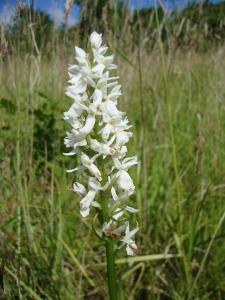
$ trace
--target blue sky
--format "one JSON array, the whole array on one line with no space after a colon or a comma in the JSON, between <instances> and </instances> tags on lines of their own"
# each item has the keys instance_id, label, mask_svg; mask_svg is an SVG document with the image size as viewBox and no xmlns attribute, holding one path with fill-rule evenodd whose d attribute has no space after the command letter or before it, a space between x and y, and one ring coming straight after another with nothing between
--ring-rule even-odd
<instances>
[{"instance_id":1,"label":"blue sky","mask_svg":"<svg viewBox=\"0 0 225 300\"><path fill-rule=\"evenodd\" d=\"M65 0L34 0L34 6L38 9L42 10L48 13L54 21L56 27L60 26L63 22L64 18L64 6ZM15 7L17 0L0 0L0 22L9 23L12 19L14 12ZM175 6L177 8L182 8L192 0L162 0L158 2L162 3L167 8L171 8ZM132 9L150 6L154 6L154 0L130 0L130 8ZM72 9L71 13L68 19L68 26L71 26L77 23L79 19L79 6L74 5ZM24 0L23 3L30 4L32 0ZM221 0L210 0L215 3ZM200 2L202 0L195 0Z\"/></svg>"},{"instance_id":2,"label":"blue sky","mask_svg":"<svg viewBox=\"0 0 225 300\"><path fill-rule=\"evenodd\" d=\"M65 1L63 0L34 0L34 6L38 9L47 12L55 22L55 26L57 27L63 23L64 19L64 5ZM0 21L2 21L5 23L10 23L10 19L11 19L14 13L15 7L17 1L15 0L0 0ZM72 10L68 20L68 24L69 26L73 25L78 22L79 8L78 6L74 5L72 8ZM31 4L31 0L24 0L23 3L28 5Z\"/></svg>"}]
</instances>

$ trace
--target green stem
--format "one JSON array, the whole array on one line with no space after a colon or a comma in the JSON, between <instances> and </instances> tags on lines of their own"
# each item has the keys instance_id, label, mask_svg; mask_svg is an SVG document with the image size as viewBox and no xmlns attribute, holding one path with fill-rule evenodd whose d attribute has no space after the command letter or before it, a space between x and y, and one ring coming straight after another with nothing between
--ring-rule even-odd
<instances>
[{"instance_id":1,"label":"green stem","mask_svg":"<svg viewBox=\"0 0 225 300\"><path fill-rule=\"evenodd\" d=\"M116 276L115 268L114 249L114 244L112 240L107 240L106 243L106 252L107 266L107 270L108 282L109 290L110 300L118 300L117 295Z\"/></svg>"},{"instance_id":2,"label":"green stem","mask_svg":"<svg viewBox=\"0 0 225 300\"><path fill-rule=\"evenodd\" d=\"M105 243L106 250L107 270L108 284L109 290L110 300L118 300L117 293L116 275L115 268L115 260L114 243L112 239L107 239ZM102 194L102 219L102 223L110 221L109 220L109 213L107 197L104 197L104 194Z\"/></svg>"}]
</instances>

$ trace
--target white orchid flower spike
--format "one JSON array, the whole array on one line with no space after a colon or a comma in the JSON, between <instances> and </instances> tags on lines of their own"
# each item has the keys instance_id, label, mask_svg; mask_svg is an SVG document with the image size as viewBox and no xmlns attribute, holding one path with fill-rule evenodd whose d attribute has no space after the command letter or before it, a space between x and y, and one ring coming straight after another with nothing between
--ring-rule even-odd
<instances>
[{"instance_id":1,"label":"white orchid flower spike","mask_svg":"<svg viewBox=\"0 0 225 300\"><path fill-rule=\"evenodd\" d=\"M80 199L79 207L81 216L84 218L96 217L99 223L101 236L106 239L114 239L116 244L122 242L121 246L126 246L126 251L128 255L134 255L137 251L137 247L133 237L139 228L130 231L129 218L129 214L133 214L138 212L138 210L128 205L129 197L135 193L135 185L129 173L129 169L137 164L137 160L136 156L127 157L127 144L132 137L131 127L125 113L121 111L118 106L118 99L122 95L121 86L118 82L119 77L110 74L111 70L115 70L117 66L113 61L115 56L107 53L109 48L103 44L102 35L94 31L90 36L90 53L86 53L83 49L75 46L75 63L69 66L68 71L69 77L66 95L72 99L71 107L65 112L63 118L68 123L69 129L64 140L65 147L70 149L65 155L72 156L76 155L73 165L75 165L73 169L67 171L70 173L75 171L76 180L81 181L73 183L72 190Z\"/></svg>"}]
</instances>

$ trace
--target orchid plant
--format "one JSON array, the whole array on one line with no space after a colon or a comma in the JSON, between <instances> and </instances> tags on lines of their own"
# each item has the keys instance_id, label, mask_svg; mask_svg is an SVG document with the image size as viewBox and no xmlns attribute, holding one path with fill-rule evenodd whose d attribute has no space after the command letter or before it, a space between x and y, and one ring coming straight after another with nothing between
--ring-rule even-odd
<instances>
[{"instance_id":1,"label":"orchid plant","mask_svg":"<svg viewBox=\"0 0 225 300\"><path fill-rule=\"evenodd\" d=\"M132 179L128 172L129 169L137 164L137 156L127 157L127 144L132 136L131 127L125 113L117 109L118 99L121 95L121 86L118 82L119 77L111 76L110 72L116 69L117 65L113 63L114 55L107 55L108 47L102 44L102 35L94 32L90 36L89 42L90 46L90 53L86 53L83 49L75 46L75 55L76 63L68 67L69 80L66 93L72 100L72 104L69 110L64 113L64 119L70 124L71 130L67 134L64 141L66 147L71 148L65 155L70 156L76 155L78 164L74 169L68 170L68 172L77 172L77 177L80 182L74 182L72 189L80 198L80 213L83 218L93 215L93 227L96 233L105 243L106 247L107 267L110 295L110 299L117 299L114 262L115 250L125 246L127 254L133 256L137 251L137 246L134 239L138 227L130 231L129 213L136 213L138 210L128 205L128 199L136 190Z\"/></svg>"}]
</instances>

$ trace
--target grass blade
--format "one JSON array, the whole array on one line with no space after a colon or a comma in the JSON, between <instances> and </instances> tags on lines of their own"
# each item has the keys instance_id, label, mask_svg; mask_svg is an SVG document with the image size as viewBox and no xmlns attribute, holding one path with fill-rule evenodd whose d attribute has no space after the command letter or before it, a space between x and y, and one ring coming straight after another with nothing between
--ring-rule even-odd
<instances>
[{"instance_id":1,"label":"grass blade","mask_svg":"<svg viewBox=\"0 0 225 300\"><path fill-rule=\"evenodd\" d=\"M63 241L62 241L65 248L68 253L69 254L73 261L79 269L83 275L88 281L92 287L95 287L95 284L91 278L90 278L85 269L80 263L79 261L74 255L72 251L67 244Z\"/></svg>"}]
</instances>

